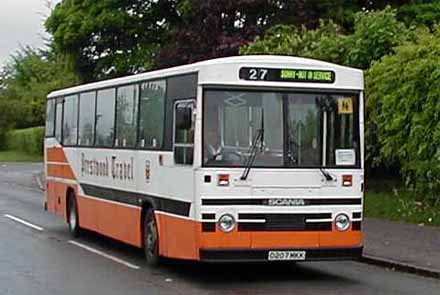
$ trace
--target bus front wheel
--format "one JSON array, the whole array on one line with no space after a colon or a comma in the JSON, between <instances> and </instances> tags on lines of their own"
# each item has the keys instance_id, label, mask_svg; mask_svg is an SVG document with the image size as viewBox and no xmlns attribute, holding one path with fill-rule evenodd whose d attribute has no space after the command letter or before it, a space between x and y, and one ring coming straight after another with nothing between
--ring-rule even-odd
<instances>
[{"instance_id":1,"label":"bus front wheel","mask_svg":"<svg viewBox=\"0 0 440 295\"><path fill-rule=\"evenodd\" d=\"M77 204L75 196L72 192L69 195L68 218L68 222L69 230L73 237L77 237L80 235L80 231Z\"/></svg>"},{"instance_id":2,"label":"bus front wheel","mask_svg":"<svg viewBox=\"0 0 440 295\"><path fill-rule=\"evenodd\" d=\"M158 229L153 209L148 209L145 215L144 222L144 248L147 264L151 266L158 266L160 262L159 249L159 240Z\"/></svg>"}]
</instances>

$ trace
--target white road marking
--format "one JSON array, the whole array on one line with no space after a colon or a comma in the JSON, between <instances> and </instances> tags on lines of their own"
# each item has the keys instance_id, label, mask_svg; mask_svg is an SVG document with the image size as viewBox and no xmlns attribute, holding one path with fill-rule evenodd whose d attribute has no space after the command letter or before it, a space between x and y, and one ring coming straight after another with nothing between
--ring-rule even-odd
<instances>
[{"instance_id":1,"label":"white road marking","mask_svg":"<svg viewBox=\"0 0 440 295\"><path fill-rule=\"evenodd\" d=\"M29 222L14 216L7 214L5 214L4 217L12 220L22 224L39 231L43 231L44 229L41 227L33 224Z\"/></svg>"},{"instance_id":2,"label":"white road marking","mask_svg":"<svg viewBox=\"0 0 440 295\"><path fill-rule=\"evenodd\" d=\"M95 249L91 247L75 241L73 240L69 240L68 243L72 244L88 251L106 258L118 263L126 266L130 268L138 270L139 268L140 270L140 266L135 265L125 261L119 258L113 256L109 254L103 252L99 250Z\"/></svg>"}]
</instances>

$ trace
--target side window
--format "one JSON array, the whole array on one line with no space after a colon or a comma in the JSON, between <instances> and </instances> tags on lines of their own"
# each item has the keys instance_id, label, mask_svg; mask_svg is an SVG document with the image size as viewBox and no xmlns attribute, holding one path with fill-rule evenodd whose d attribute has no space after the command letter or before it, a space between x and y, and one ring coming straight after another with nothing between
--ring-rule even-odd
<instances>
[{"instance_id":1,"label":"side window","mask_svg":"<svg viewBox=\"0 0 440 295\"><path fill-rule=\"evenodd\" d=\"M165 103L166 83L165 79L160 81L149 82L141 84L140 101L139 136L139 142L138 144L140 148L153 149L157 149L161 148L163 144L164 124L164 113Z\"/></svg>"},{"instance_id":2,"label":"side window","mask_svg":"<svg viewBox=\"0 0 440 295\"><path fill-rule=\"evenodd\" d=\"M116 116L116 134L115 147L136 147L136 141L138 105L138 85L131 85L127 86L118 88L117 93L117 103L116 107L117 111Z\"/></svg>"},{"instance_id":3,"label":"side window","mask_svg":"<svg viewBox=\"0 0 440 295\"><path fill-rule=\"evenodd\" d=\"M194 129L195 123L194 116L195 104L194 100L188 100L184 101L176 102L174 109L174 158L176 164L191 165L193 164L194 138Z\"/></svg>"},{"instance_id":4,"label":"side window","mask_svg":"<svg viewBox=\"0 0 440 295\"><path fill-rule=\"evenodd\" d=\"M63 128L63 144L70 146L77 144L78 122L78 95L72 95L74 96L69 96L65 98L64 105Z\"/></svg>"},{"instance_id":5,"label":"side window","mask_svg":"<svg viewBox=\"0 0 440 295\"><path fill-rule=\"evenodd\" d=\"M96 133L95 146L102 147L109 147L113 146L114 133L115 105L115 88L98 91L97 97L96 118Z\"/></svg>"},{"instance_id":6,"label":"side window","mask_svg":"<svg viewBox=\"0 0 440 295\"><path fill-rule=\"evenodd\" d=\"M79 126L78 145L83 146L89 146L93 145L94 138L95 108L95 102L96 92L87 92L89 93L84 93L80 95L80 101L79 122Z\"/></svg>"},{"instance_id":7,"label":"side window","mask_svg":"<svg viewBox=\"0 0 440 295\"><path fill-rule=\"evenodd\" d=\"M56 101L55 99L51 99L47 101L46 119L45 136L48 137L52 137L54 136L55 126L55 109Z\"/></svg>"},{"instance_id":8,"label":"side window","mask_svg":"<svg viewBox=\"0 0 440 295\"><path fill-rule=\"evenodd\" d=\"M61 99L57 99L56 104L56 111L55 130L55 137L59 143L62 143L62 126L63 112L64 98L59 98Z\"/></svg>"},{"instance_id":9,"label":"side window","mask_svg":"<svg viewBox=\"0 0 440 295\"><path fill-rule=\"evenodd\" d=\"M335 95L330 98L330 104L327 113L327 146L326 165L332 166L339 165L336 154L339 152L353 154L350 158L354 160L353 165L357 164L359 160L359 156L355 154L358 149L358 118L356 118L358 100L352 96L345 96Z\"/></svg>"}]
</instances>

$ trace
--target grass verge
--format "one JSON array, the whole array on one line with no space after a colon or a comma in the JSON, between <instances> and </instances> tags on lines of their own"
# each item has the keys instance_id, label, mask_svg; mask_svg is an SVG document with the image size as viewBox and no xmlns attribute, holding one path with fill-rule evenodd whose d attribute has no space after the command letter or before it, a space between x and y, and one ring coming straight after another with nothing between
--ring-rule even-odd
<instances>
[{"instance_id":1,"label":"grass verge","mask_svg":"<svg viewBox=\"0 0 440 295\"><path fill-rule=\"evenodd\" d=\"M397 191L392 192L383 192L369 191L365 193L365 216L370 217L379 218L397 221L402 221L422 225L440 226L440 201L435 202L420 200L411 192Z\"/></svg>"},{"instance_id":2,"label":"grass verge","mask_svg":"<svg viewBox=\"0 0 440 295\"><path fill-rule=\"evenodd\" d=\"M34 155L26 153L21 151L11 150L7 150L5 151L0 151L0 162L41 162L43 161L43 157L39 155Z\"/></svg>"}]
</instances>

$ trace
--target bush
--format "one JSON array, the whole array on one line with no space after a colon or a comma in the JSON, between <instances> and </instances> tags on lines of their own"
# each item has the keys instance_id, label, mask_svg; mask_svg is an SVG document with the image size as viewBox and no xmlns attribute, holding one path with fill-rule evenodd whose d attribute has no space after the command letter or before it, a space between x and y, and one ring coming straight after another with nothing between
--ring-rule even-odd
<instances>
[{"instance_id":1,"label":"bush","mask_svg":"<svg viewBox=\"0 0 440 295\"><path fill-rule=\"evenodd\" d=\"M404 5L398 8L398 19L410 25L417 25L415 26L423 25L428 27L432 30L440 21L440 1L437 0L430 3L419 3L415 4L413 3Z\"/></svg>"},{"instance_id":2,"label":"bush","mask_svg":"<svg viewBox=\"0 0 440 295\"><path fill-rule=\"evenodd\" d=\"M418 32L417 41L397 47L395 55L385 57L379 62L375 63L367 73L366 79L367 83L368 97L366 104L367 118L370 127L367 131L367 141L377 140L379 149L378 160L382 162L399 162L407 185L411 186L419 195L428 196L435 196L440 190L440 31L440 26L431 34L426 30Z\"/></svg>"},{"instance_id":3,"label":"bush","mask_svg":"<svg viewBox=\"0 0 440 295\"><path fill-rule=\"evenodd\" d=\"M11 129L14 125L17 116L16 115L16 104L10 102L0 97L0 150L6 148L6 140L7 134Z\"/></svg>"},{"instance_id":4,"label":"bush","mask_svg":"<svg viewBox=\"0 0 440 295\"><path fill-rule=\"evenodd\" d=\"M320 24L318 28L314 30L308 30L305 26L298 28L294 26L282 25L278 25L268 30L263 38L258 38L252 43L241 48L240 53L244 55L255 54L268 54L285 55L309 57L320 58L324 59L332 57L336 59L341 55L337 54L333 56L329 53L325 53L325 56L321 56L323 52L327 52L325 49L327 42L331 42L329 47L334 47L332 40L338 40L343 37L341 33L342 29L336 24L331 21L320 21Z\"/></svg>"},{"instance_id":5,"label":"bush","mask_svg":"<svg viewBox=\"0 0 440 295\"><path fill-rule=\"evenodd\" d=\"M0 74L0 92L0 99L9 104L15 103L18 107L14 111L15 118L14 122L15 128L26 128L36 126L42 126L45 122L45 108L47 95L53 90L60 89L77 84L79 82L71 68L69 61L60 56L56 58L51 51L36 50L29 47L25 47L10 57L10 61L6 64Z\"/></svg>"},{"instance_id":6,"label":"bush","mask_svg":"<svg viewBox=\"0 0 440 295\"><path fill-rule=\"evenodd\" d=\"M379 60L385 55L394 53L393 48L403 43L408 40L413 40L415 36L412 28L408 28L396 19L396 10L389 7L381 11L361 12L355 14L354 33L347 35L342 34L342 28L331 21L326 22L321 21L319 27L315 30L307 30L304 26L300 29L292 26L276 26L269 30L263 38L258 38L252 43L242 48L240 54L279 54L314 58L348 66L365 69L369 68L372 62Z\"/></svg>"},{"instance_id":7,"label":"bush","mask_svg":"<svg viewBox=\"0 0 440 295\"><path fill-rule=\"evenodd\" d=\"M278 25L273 27L267 31L263 38L258 38L253 42L241 48L240 54L244 55L257 54L266 54L285 55L307 57L326 60L332 60L337 62L343 54L344 48L339 46L337 49L336 43L341 43L343 38L341 27L331 21L320 21L319 27L314 30L308 30L305 26L298 28L294 26L282 25Z\"/></svg>"},{"instance_id":8,"label":"bush","mask_svg":"<svg viewBox=\"0 0 440 295\"><path fill-rule=\"evenodd\" d=\"M11 131L7 134L6 143L8 149L13 150L20 151L32 155L43 155L44 133L44 127L34 127L36 128L31 128Z\"/></svg>"}]
</instances>

